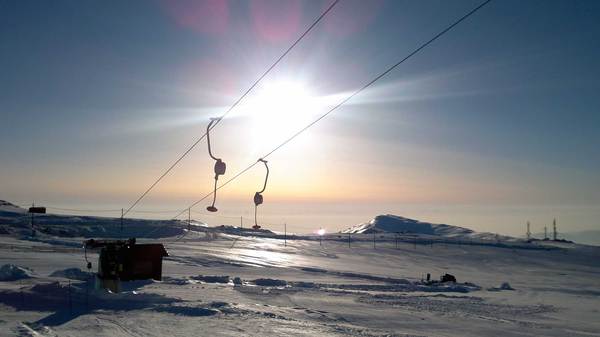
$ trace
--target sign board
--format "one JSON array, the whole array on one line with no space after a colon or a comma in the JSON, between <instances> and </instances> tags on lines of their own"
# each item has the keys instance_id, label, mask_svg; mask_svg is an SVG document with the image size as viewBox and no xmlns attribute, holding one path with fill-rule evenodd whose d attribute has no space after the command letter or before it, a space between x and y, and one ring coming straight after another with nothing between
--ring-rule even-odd
<instances>
[{"instance_id":1,"label":"sign board","mask_svg":"<svg viewBox=\"0 0 600 337\"><path fill-rule=\"evenodd\" d=\"M44 207L30 207L28 211L30 213L34 213L45 214L46 212L46 208Z\"/></svg>"}]
</instances>

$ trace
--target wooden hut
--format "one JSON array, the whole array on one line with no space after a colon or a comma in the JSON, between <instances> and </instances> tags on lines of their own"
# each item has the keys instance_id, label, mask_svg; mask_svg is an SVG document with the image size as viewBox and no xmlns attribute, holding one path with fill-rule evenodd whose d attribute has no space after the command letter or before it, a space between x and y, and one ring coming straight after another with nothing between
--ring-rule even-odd
<instances>
[{"instance_id":1,"label":"wooden hut","mask_svg":"<svg viewBox=\"0 0 600 337\"><path fill-rule=\"evenodd\" d=\"M169 255L162 244L136 244L135 239L123 240L94 240L92 239L85 242L85 248L101 248L99 257L99 261L97 277L101 282L103 287L113 290L118 291L118 285L112 285L122 281L145 280L149 279L162 280L162 258Z\"/></svg>"}]
</instances>

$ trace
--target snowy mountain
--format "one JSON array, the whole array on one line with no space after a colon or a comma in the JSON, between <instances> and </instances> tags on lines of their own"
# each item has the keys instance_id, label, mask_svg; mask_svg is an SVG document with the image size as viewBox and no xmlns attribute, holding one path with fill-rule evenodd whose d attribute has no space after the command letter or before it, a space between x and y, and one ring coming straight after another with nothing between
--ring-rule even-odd
<instances>
[{"instance_id":1,"label":"snowy mountain","mask_svg":"<svg viewBox=\"0 0 600 337\"><path fill-rule=\"evenodd\" d=\"M359 224L342 231L342 233L364 234L379 233L406 233L419 234L450 237L471 235L475 233L473 230L461 227L442 224L435 224L429 223L394 215L388 214L386 215L379 215L367 223Z\"/></svg>"},{"instance_id":2,"label":"snowy mountain","mask_svg":"<svg viewBox=\"0 0 600 337\"><path fill-rule=\"evenodd\" d=\"M4 200L0 200L0 214L5 213L17 213L21 214L27 212L27 210Z\"/></svg>"}]
</instances>

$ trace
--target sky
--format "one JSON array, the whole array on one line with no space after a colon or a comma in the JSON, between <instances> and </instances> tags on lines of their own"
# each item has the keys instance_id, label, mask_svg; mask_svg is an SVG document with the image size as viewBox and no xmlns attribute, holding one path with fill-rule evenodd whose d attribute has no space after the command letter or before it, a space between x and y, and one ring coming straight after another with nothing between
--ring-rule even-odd
<instances>
[{"instance_id":1,"label":"sky","mask_svg":"<svg viewBox=\"0 0 600 337\"><path fill-rule=\"evenodd\" d=\"M527 220L537 233L556 218L561 231L600 229L600 78L600 1L494 1L269 157L270 175L258 219L265 228L280 230L284 222L290 231L309 232L322 227L332 232L386 213L512 235L524 235ZM222 115L327 7L331 1L84 1L66 0L46 2L24 0L0 2L0 198L16 203L88 210L83 213L117 217L205 131L210 118ZM480 3L476 1L376 1L342 0L211 133L213 152L228 164L221 182L233 176ZM130 212L131 217L171 218L211 191L214 181L213 162L203 141ZM265 167L258 165L217 193L218 214L207 215L208 198L191 210L196 219L216 224L229 223L240 216L251 218L254 213L253 196L264 184Z\"/></svg>"}]
</instances>

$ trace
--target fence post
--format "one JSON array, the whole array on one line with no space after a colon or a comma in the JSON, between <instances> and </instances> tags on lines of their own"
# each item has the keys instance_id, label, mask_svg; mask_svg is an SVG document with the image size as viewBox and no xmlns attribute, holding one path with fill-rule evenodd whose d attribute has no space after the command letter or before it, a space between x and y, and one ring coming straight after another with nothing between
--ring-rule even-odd
<instances>
[{"instance_id":1,"label":"fence post","mask_svg":"<svg viewBox=\"0 0 600 337\"><path fill-rule=\"evenodd\" d=\"M373 249L376 249L376 233L373 233Z\"/></svg>"},{"instance_id":2,"label":"fence post","mask_svg":"<svg viewBox=\"0 0 600 337\"><path fill-rule=\"evenodd\" d=\"M69 279L68 284L68 298L69 308L69 312L72 313L72 306L71 289L71 282Z\"/></svg>"}]
</instances>

